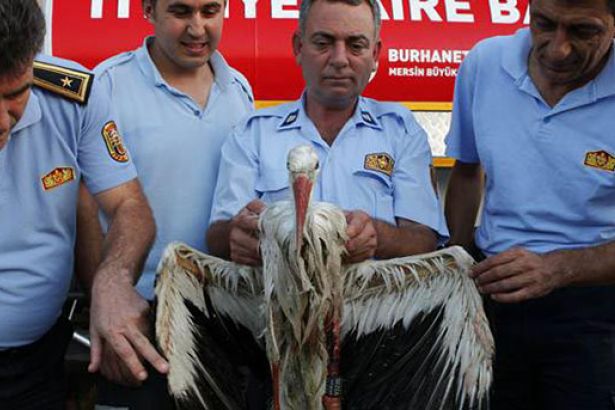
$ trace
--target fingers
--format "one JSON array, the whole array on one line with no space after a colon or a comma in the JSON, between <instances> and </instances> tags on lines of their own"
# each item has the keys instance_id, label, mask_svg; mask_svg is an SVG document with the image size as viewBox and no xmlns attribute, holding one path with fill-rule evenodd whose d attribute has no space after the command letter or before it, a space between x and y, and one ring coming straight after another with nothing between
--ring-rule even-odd
<instances>
[{"instance_id":1,"label":"fingers","mask_svg":"<svg viewBox=\"0 0 615 410\"><path fill-rule=\"evenodd\" d=\"M165 374L168 372L168 364L164 358L159 354L150 342L138 329L132 328L127 335L131 344L142 357L146 360L160 373Z\"/></svg>"},{"instance_id":2,"label":"fingers","mask_svg":"<svg viewBox=\"0 0 615 410\"><path fill-rule=\"evenodd\" d=\"M507 293L516 291L521 289L534 283L532 279L531 274L518 274L520 275L515 275L483 285L479 285L478 288L481 293L488 294Z\"/></svg>"},{"instance_id":3,"label":"fingers","mask_svg":"<svg viewBox=\"0 0 615 410\"><path fill-rule=\"evenodd\" d=\"M97 372L99 369L101 360L102 350L101 340L98 334L94 328L90 327L91 340L90 357L90 362L88 366L88 372L93 373Z\"/></svg>"},{"instance_id":4,"label":"fingers","mask_svg":"<svg viewBox=\"0 0 615 410\"><path fill-rule=\"evenodd\" d=\"M259 214L264 209L264 205L261 201L253 200L232 219L229 240L230 256L231 260L237 263L254 266L260 266L262 263L260 255L260 249L258 224Z\"/></svg>"},{"instance_id":5,"label":"fingers","mask_svg":"<svg viewBox=\"0 0 615 410\"><path fill-rule=\"evenodd\" d=\"M513 262L519 258L523 256L525 251L521 249L516 248L501 253L497 255L488 258L481 262L477 264L472 268L471 277L475 278L492 269L500 265L504 265Z\"/></svg>"},{"instance_id":6,"label":"fingers","mask_svg":"<svg viewBox=\"0 0 615 410\"><path fill-rule=\"evenodd\" d=\"M141 384L141 382L133 377L129 370L125 367L118 356L109 348L103 348L103 359L101 363L100 373L107 379L115 383L131 387L137 386Z\"/></svg>"},{"instance_id":7,"label":"fingers","mask_svg":"<svg viewBox=\"0 0 615 410\"><path fill-rule=\"evenodd\" d=\"M351 263L356 263L365 260L374 256L377 248L377 233L372 218L362 211L352 211L346 213L347 225L347 235L349 239L346 244L346 249L349 253L346 257L346 262Z\"/></svg>"},{"instance_id":8,"label":"fingers","mask_svg":"<svg viewBox=\"0 0 615 410\"><path fill-rule=\"evenodd\" d=\"M118 335L107 339L107 340L113 349L127 367L134 378L140 381L147 379L147 373L133 348L126 338L122 335Z\"/></svg>"},{"instance_id":9,"label":"fingers","mask_svg":"<svg viewBox=\"0 0 615 410\"><path fill-rule=\"evenodd\" d=\"M245 208L249 211L258 215L260 215L265 208L266 207L265 203L260 200L256 199L251 201L247 204Z\"/></svg>"}]
</instances>

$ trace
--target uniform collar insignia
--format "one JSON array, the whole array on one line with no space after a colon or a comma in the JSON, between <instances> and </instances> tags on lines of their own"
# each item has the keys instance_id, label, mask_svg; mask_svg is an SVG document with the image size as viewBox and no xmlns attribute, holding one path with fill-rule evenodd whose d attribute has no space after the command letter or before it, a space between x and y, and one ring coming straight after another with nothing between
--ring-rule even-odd
<instances>
[{"instance_id":1,"label":"uniform collar insignia","mask_svg":"<svg viewBox=\"0 0 615 410\"><path fill-rule=\"evenodd\" d=\"M394 168L395 160L387 153L372 153L366 155L364 161L364 169L369 170L380 172L390 176L392 175Z\"/></svg>"},{"instance_id":2,"label":"uniform collar insignia","mask_svg":"<svg viewBox=\"0 0 615 410\"><path fill-rule=\"evenodd\" d=\"M376 125L376 123L373 117L369 112L364 110L365 111L361 111L361 117L364 122L370 125Z\"/></svg>"},{"instance_id":3,"label":"uniform collar insignia","mask_svg":"<svg viewBox=\"0 0 615 410\"><path fill-rule=\"evenodd\" d=\"M615 157L609 153L603 150L599 151L591 152L586 153L584 164L586 166L600 169L611 172L615 172Z\"/></svg>"},{"instance_id":4,"label":"uniform collar insignia","mask_svg":"<svg viewBox=\"0 0 615 410\"><path fill-rule=\"evenodd\" d=\"M297 109L288 114L280 126L285 127L291 125L296 122L298 118L299 110Z\"/></svg>"}]
</instances>

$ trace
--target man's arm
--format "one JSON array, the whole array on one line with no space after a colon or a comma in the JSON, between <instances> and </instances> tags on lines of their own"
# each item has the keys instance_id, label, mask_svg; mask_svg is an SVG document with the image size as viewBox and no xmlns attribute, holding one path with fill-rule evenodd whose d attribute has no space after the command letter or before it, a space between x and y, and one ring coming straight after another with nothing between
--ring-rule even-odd
<instances>
[{"instance_id":1,"label":"man's arm","mask_svg":"<svg viewBox=\"0 0 615 410\"><path fill-rule=\"evenodd\" d=\"M77 234L75 246L75 273L80 283L88 293L91 291L93 281L97 267L100 265L104 238L104 234L99 219L99 208L94 198L89 192L83 181L79 188L79 197L77 211Z\"/></svg>"},{"instance_id":2,"label":"man's arm","mask_svg":"<svg viewBox=\"0 0 615 410\"><path fill-rule=\"evenodd\" d=\"M89 371L94 372L100 368L102 352L110 346L128 368L133 377L141 381L147 378L147 373L140 360L139 356L151 363L160 373L168 372L168 364L157 352L149 341L141 324L149 307L146 301L140 297L134 288L146 254L154 239L155 229L152 214L137 179L97 194L93 197L110 220L109 229L103 243L101 255L101 263L96 270L91 290L91 309L90 332L92 343Z\"/></svg>"},{"instance_id":3,"label":"man's arm","mask_svg":"<svg viewBox=\"0 0 615 410\"><path fill-rule=\"evenodd\" d=\"M90 294L97 269L101 262L103 245L105 236L99 218L99 207L94 198L82 182L80 186L77 213L77 238L75 246L75 274L84 288ZM119 384L131 386L141 383L133 376L120 357L116 354L111 346L105 343L102 350L102 356L100 364L100 373L107 379ZM148 310L143 310L138 321L138 326L142 333L148 335L150 331L148 316Z\"/></svg>"},{"instance_id":4,"label":"man's arm","mask_svg":"<svg viewBox=\"0 0 615 410\"><path fill-rule=\"evenodd\" d=\"M472 274L481 292L490 295L494 300L504 303L514 303L543 296L558 288L566 286L601 285L615 283L615 242L610 242L605 244L583 249L554 251L542 255L536 254L520 248L514 248L487 259L474 267Z\"/></svg>"},{"instance_id":5,"label":"man's arm","mask_svg":"<svg viewBox=\"0 0 615 410\"><path fill-rule=\"evenodd\" d=\"M437 238L433 230L424 225L401 218L397 218L397 227L382 221L373 219L363 211L352 211L345 214L348 222L347 233L349 238L346 244L348 254L344 260L348 263L357 263L373 257L384 259L406 256L428 252L435 250L437 245Z\"/></svg>"},{"instance_id":6,"label":"man's arm","mask_svg":"<svg viewBox=\"0 0 615 410\"><path fill-rule=\"evenodd\" d=\"M456 161L451 173L446 192L445 209L445 213L451 238L449 243L462 246L470 250L474 245L473 236L475 223L480 205L483 189L483 183L484 179L482 170L480 164L476 163L465 163L460 161Z\"/></svg>"}]
</instances>

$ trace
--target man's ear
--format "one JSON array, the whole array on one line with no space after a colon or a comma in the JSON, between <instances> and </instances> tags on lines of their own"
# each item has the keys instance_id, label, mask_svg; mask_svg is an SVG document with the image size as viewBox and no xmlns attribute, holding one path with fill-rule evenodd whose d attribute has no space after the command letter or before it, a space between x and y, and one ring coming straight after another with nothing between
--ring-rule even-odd
<instances>
[{"instance_id":1,"label":"man's ear","mask_svg":"<svg viewBox=\"0 0 615 410\"><path fill-rule=\"evenodd\" d=\"M301 64L301 52L303 45L303 41L299 32L300 31L295 31L293 34L292 39L292 43L293 53L295 57L297 64Z\"/></svg>"},{"instance_id":2,"label":"man's ear","mask_svg":"<svg viewBox=\"0 0 615 410\"><path fill-rule=\"evenodd\" d=\"M144 16L150 23L153 23L154 15L154 8L150 0L143 0L142 5Z\"/></svg>"},{"instance_id":3,"label":"man's ear","mask_svg":"<svg viewBox=\"0 0 615 410\"><path fill-rule=\"evenodd\" d=\"M382 41L379 39L378 39L374 47L373 56L375 62L376 60L376 64L379 60L379 58L382 48Z\"/></svg>"}]
</instances>

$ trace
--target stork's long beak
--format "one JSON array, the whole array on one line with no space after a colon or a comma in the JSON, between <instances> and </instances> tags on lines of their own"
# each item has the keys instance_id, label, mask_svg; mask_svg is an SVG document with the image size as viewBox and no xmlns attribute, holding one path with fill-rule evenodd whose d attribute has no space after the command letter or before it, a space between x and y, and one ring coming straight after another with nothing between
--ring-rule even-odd
<instances>
[{"instance_id":1,"label":"stork's long beak","mask_svg":"<svg viewBox=\"0 0 615 410\"><path fill-rule=\"evenodd\" d=\"M307 210L309 203L313 183L306 174L298 174L293 181L293 188L295 203L296 227L296 236L297 250L300 250L302 246L303 233Z\"/></svg>"}]
</instances>

